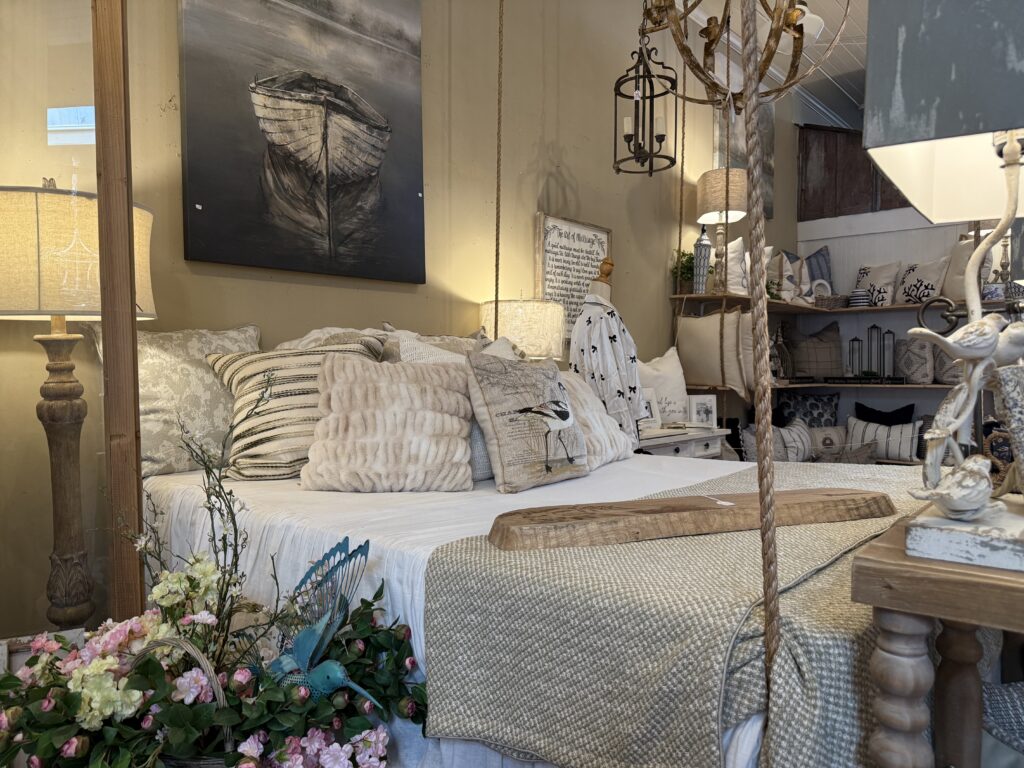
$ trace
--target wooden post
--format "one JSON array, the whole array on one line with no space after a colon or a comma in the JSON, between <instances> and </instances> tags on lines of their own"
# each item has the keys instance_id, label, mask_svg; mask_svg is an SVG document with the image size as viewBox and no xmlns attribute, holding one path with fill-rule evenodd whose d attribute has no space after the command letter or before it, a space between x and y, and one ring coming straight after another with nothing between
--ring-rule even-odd
<instances>
[{"instance_id":1,"label":"wooden post","mask_svg":"<svg viewBox=\"0 0 1024 768\"><path fill-rule=\"evenodd\" d=\"M111 508L111 557L110 612L114 619L123 619L142 610L144 597L141 561L122 533L141 531L142 494L141 483L133 233L126 0L92 0L97 173L102 321L104 360L104 410L106 441L107 486Z\"/></svg>"},{"instance_id":2,"label":"wooden post","mask_svg":"<svg viewBox=\"0 0 1024 768\"><path fill-rule=\"evenodd\" d=\"M981 764L982 703L982 684L977 665L983 656L983 649L977 637L977 626L956 621L942 621L943 628L935 644L941 657L935 685L935 752L937 765L961 768L978 768Z\"/></svg>"}]
</instances>

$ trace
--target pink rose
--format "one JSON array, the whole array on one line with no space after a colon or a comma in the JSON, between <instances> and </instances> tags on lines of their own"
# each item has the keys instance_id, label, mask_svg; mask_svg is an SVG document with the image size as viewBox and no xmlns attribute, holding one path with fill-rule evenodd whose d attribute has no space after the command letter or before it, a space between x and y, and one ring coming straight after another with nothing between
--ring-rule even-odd
<instances>
[{"instance_id":1,"label":"pink rose","mask_svg":"<svg viewBox=\"0 0 1024 768\"><path fill-rule=\"evenodd\" d=\"M311 698L311 690L306 686L300 685L293 690L291 698L294 703L299 704L304 704Z\"/></svg>"},{"instance_id":2,"label":"pink rose","mask_svg":"<svg viewBox=\"0 0 1024 768\"><path fill-rule=\"evenodd\" d=\"M43 760L36 755L32 755L28 758L27 765L31 768L43 768L45 764L44 764Z\"/></svg>"},{"instance_id":3,"label":"pink rose","mask_svg":"<svg viewBox=\"0 0 1024 768\"><path fill-rule=\"evenodd\" d=\"M409 641L412 636L411 628L407 625L403 624L399 624L394 627L393 632L396 638L400 641Z\"/></svg>"},{"instance_id":4,"label":"pink rose","mask_svg":"<svg viewBox=\"0 0 1024 768\"><path fill-rule=\"evenodd\" d=\"M0 710L0 732L9 730L9 723L7 718L6 713L1 707Z\"/></svg>"},{"instance_id":5,"label":"pink rose","mask_svg":"<svg viewBox=\"0 0 1024 768\"><path fill-rule=\"evenodd\" d=\"M155 719L152 715L148 714L142 718L141 723L141 728L146 731L150 731L154 729L155 723Z\"/></svg>"},{"instance_id":6,"label":"pink rose","mask_svg":"<svg viewBox=\"0 0 1024 768\"><path fill-rule=\"evenodd\" d=\"M47 695L40 703L40 708L42 712L51 712L55 706L55 702L48 693Z\"/></svg>"},{"instance_id":7,"label":"pink rose","mask_svg":"<svg viewBox=\"0 0 1024 768\"><path fill-rule=\"evenodd\" d=\"M32 640L30 648L32 654L37 655L41 653L54 653L61 648L60 643L49 638L46 633L41 633Z\"/></svg>"},{"instance_id":8,"label":"pink rose","mask_svg":"<svg viewBox=\"0 0 1024 768\"><path fill-rule=\"evenodd\" d=\"M349 652L356 656L360 656L366 651L366 643L361 639L356 639L351 641L348 648Z\"/></svg>"},{"instance_id":9,"label":"pink rose","mask_svg":"<svg viewBox=\"0 0 1024 768\"><path fill-rule=\"evenodd\" d=\"M397 707L398 713L405 718L411 718L417 710L416 702L410 697L404 697L398 701Z\"/></svg>"},{"instance_id":10,"label":"pink rose","mask_svg":"<svg viewBox=\"0 0 1024 768\"><path fill-rule=\"evenodd\" d=\"M404 664L406 671L410 673L417 669L418 664L414 657L410 656L404 660Z\"/></svg>"},{"instance_id":11,"label":"pink rose","mask_svg":"<svg viewBox=\"0 0 1024 768\"><path fill-rule=\"evenodd\" d=\"M374 712L374 705L372 701L363 697L357 697L356 703L358 709L367 715L372 715Z\"/></svg>"},{"instance_id":12,"label":"pink rose","mask_svg":"<svg viewBox=\"0 0 1024 768\"><path fill-rule=\"evenodd\" d=\"M60 756L67 758L77 758L85 756L88 752L89 746L89 741L87 737L81 736L71 737L60 749Z\"/></svg>"},{"instance_id":13,"label":"pink rose","mask_svg":"<svg viewBox=\"0 0 1024 768\"><path fill-rule=\"evenodd\" d=\"M232 681L241 685L247 685L252 680L253 675L250 669L246 668L239 668L232 674Z\"/></svg>"}]
</instances>

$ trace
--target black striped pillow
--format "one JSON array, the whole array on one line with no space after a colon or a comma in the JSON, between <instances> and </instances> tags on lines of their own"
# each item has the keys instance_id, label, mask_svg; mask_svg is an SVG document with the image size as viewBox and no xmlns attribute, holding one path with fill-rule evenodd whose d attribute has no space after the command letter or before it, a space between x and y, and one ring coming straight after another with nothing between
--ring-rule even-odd
<instances>
[{"instance_id":1,"label":"black striped pillow","mask_svg":"<svg viewBox=\"0 0 1024 768\"><path fill-rule=\"evenodd\" d=\"M314 438L314 429L320 418L318 378L322 362L328 354L337 353L357 356L378 362L383 352L383 341L372 337L363 337L350 342L302 350L281 350L207 355L207 361L235 398L233 417L233 438L230 450L228 475L235 479L269 480L296 477L308 459L308 452ZM267 401L260 404L260 396L269 386Z\"/></svg>"},{"instance_id":2,"label":"black striped pillow","mask_svg":"<svg viewBox=\"0 0 1024 768\"><path fill-rule=\"evenodd\" d=\"M910 462L915 460L918 444L918 438L921 426L921 421L889 426L864 421L849 416L847 426L847 443L856 446L868 443L877 443L875 455L877 459L884 460Z\"/></svg>"}]
</instances>

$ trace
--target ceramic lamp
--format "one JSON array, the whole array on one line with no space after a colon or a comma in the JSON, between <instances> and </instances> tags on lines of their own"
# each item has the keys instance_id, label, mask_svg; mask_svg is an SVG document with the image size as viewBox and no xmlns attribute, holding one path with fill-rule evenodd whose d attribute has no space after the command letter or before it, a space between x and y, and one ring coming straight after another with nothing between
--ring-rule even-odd
<instances>
[{"instance_id":1,"label":"ceramic lamp","mask_svg":"<svg viewBox=\"0 0 1024 768\"><path fill-rule=\"evenodd\" d=\"M718 168L706 172L698 179L697 190L697 223L704 225L715 225L716 276L715 283L717 293L726 293L728 284L728 270L726 242L726 225L740 221L746 215L747 199L747 173L745 169L731 168Z\"/></svg>"},{"instance_id":2,"label":"ceramic lamp","mask_svg":"<svg viewBox=\"0 0 1024 768\"><path fill-rule=\"evenodd\" d=\"M527 357L538 359L562 359L565 334L565 313L562 305L554 301L532 299L528 300L503 300L498 303L497 318L500 333L516 344ZM495 301L488 301L481 305L480 323L490 337L494 339L495 315Z\"/></svg>"},{"instance_id":3,"label":"ceramic lamp","mask_svg":"<svg viewBox=\"0 0 1024 768\"><path fill-rule=\"evenodd\" d=\"M82 335L67 333L66 321L100 318L100 290L98 210L96 195L52 189L0 187L0 275L0 319L50 321L50 333L33 337L47 351L49 376L42 387L37 413L47 435L50 458L53 526L61 534L55 537L46 592L49 602L48 619L62 629L81 626L93 614L92 589L81 516L80 435L87 411L83 386L76 380L71 354ZM133 212L137 318L155 318L149 266L149 247L153 216L137 206Z\"/></svg>"}]
</instances>

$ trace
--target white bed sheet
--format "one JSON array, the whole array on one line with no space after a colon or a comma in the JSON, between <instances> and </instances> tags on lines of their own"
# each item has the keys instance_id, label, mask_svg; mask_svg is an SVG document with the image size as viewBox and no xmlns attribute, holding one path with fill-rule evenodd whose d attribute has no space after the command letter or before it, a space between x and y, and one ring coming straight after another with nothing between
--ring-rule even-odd
<instances>
[{"instance_id":1,"label":"white bed sheet","mask_svg":"<svg viewBox=\"0 0 1024 768\"><path fill-rule=\"evenodd\" d=\"M271 481L232 481L228 483L243 503L238 522L249 534L249 542L241 560L247 579L245 590L248 596L265 604L275 599L270 557L275 555L278 578L283 592L292 589L313 561L347 535L356 544L369 538L371 546L365 575L357 597L370 597L382 579L386 582L385 605L389 620L400 619L412 627L414 652L422 668L425 661L423 627L426 564L433 550L447 542L487 533L495 517L507 511L547 505L628 500L728 475L751 465L734 462L654 456L638 456L600 468L589 476L513 494L497 494L493 481L477 483L472 491L456 493L392 493L364 494L302 491L297 480ZM147 477L145 487L161 515L158 525L164 540L178 553L205 549L209 533L209 520L202 506L201 472ZM404 728L395 733L398 758L388 762L396 768L444 766L450 768L490 765L519 768L528 764L503 758L480 745L463 742L433 742L416 738L416 729ZM760 726L746 725L750 738L726 738L729 766L756 765Z\"/></svg>"}]
</instances>

